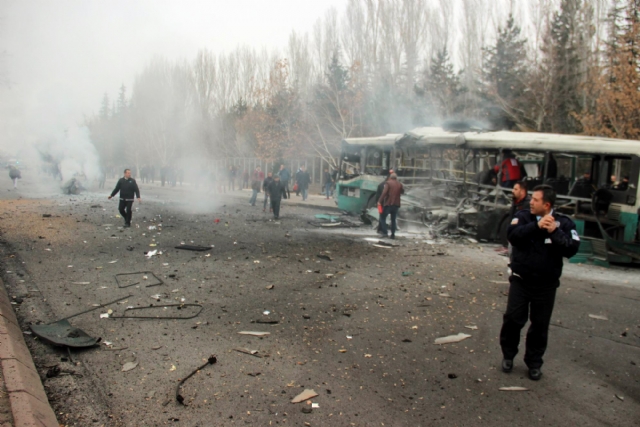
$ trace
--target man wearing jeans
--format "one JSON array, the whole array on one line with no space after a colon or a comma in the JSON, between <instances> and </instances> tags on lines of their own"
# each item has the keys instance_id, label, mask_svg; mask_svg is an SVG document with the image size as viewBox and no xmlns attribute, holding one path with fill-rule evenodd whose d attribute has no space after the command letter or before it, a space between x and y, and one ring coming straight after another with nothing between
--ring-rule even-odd
<instances>
[{"instance_id":1,"label":"man wearing jeans","mask_svg":"<svg viewBox=\"0 0 640 427\"><path fill-rule=\"evenodd\" d=\"M391 215L391 239L395 239L395 232L397 228L397 214L401 204L401 194L404 194L404 189L402 184L397 179L397 174L391 173L385 185L377 204L383 206L383 211L379 218L380 228L380 232L385 236L389 235L386 222L387 215Z\"/></svg>"},{"instance_id":2,"label":"man wearing jeans","mask_svg":"<svg viewBox=\"0 0 640 427\"><path fill-rule=\"evenodd\" d=\"M538 381L542 375L541 368L548 341L548 332L556 294L563 266L563 258L570 258L576 254L580 245L580 239L573 221L567 216L554 212L553 207L557 196L552 187L545 185L534 187L529 210L525 209L518 211L512 220L507 232L509 242L513 246L510 265L512 273L509 279L510 285L507 306L500 335L500 343L503 355L502 370L507 373L512 371L514 358L518 352L521 330L529 319L531 323L526 336L524 360L529 370L529 378Z\"/></svg>"},{"instance_id":3,"label":"man wearing jeans","mask_svg":"<svg viewBox=\"0 0 640 427\"><path fill-rule=\"evenodd\" d=\"M125 222L124 227L130 227L132 216L132 206L134 202L134 195L141 203L140 192L135 179L131 178L131 173L130 169L124 169L124 177L119 180L115 188L108 199L112 199L120 191L120 196L119 211Z\"/></svg>"},{"instance_id":4,"label":"man wearing jeans","mask_svg":"<svg viewBox=\"0 0 640 427\"><path fill-rule=\"evenodd\" d=\"M306 201L308 197L308 190L311 180L309 174L306 170L306 166L301 166L299 174L297 178L298 182L299 189L302 194L302 201Z\"/></svg>"},{"instance_id":5,"label":"man wearing jeans","mask_svg":"<svg viewBox=\"0 0 640 427\"><path fill-rule=\"evenodd\" d=\"M329 172L328 168L324 168L323 179L323 187L325 195L326 195L326 199L329 199L331 194L331 188L333 181L331 174Z\"/></svg>"}]
</instances>

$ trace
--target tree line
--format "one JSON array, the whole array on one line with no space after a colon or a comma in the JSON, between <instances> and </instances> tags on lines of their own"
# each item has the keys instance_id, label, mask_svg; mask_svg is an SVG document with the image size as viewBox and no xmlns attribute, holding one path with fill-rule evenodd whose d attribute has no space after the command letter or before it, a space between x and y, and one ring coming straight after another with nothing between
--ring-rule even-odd
<instances>
[{"instance_id":1,"label":"tree line","mask_svg":"<svg viewBox=\"0 0 640 427\"><path fill-rule=\"evenodd\" d=\"M99 112L85 120L104 165L169 165L182 161L204 165L210 158L258 156L266 160L316 155L335 165L341 139L402 132L417 126L435 126L453 122L492 129L597 135L640 140L640 0L532 0L523 5L513 1L471 0L350 0L342 14L331 8L308 34L291 33L286 49L271 51L240 47L231 52L217 54L204 48L190 61L173 61L160 57L152 58L136 77L130 91L123 85L114 99L105 93Z\"/></svg>"}]
</instances>

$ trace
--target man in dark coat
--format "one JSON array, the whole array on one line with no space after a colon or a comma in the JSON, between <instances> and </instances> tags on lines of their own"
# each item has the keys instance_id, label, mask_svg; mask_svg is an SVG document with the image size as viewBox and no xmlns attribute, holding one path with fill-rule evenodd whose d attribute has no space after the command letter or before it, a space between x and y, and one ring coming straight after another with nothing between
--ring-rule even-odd
<instances>
[{"instance_id":1,"label":"man in dark coat","mask_svg":"<svg viewBox=\"0 0 640 427\"><path fill-rule=\"evenodd\" d=\"M268 190L269 185L273 182L274 178L273 180L272 172L268 172L267 176L264 180L262 186L263 192L264 190L264 195L263 212L266 212L266 207L269 200L270 194Z\"/></svg>"},{"instance_id":2,"label":"man in dark coat","mask_svg":"<svg viewBox=\"0 0 640 427\"><path fill-rule=\"evenodd\" d=\"M302 167L299 167L298 171L296 171L295 176L296 192L296 196L299 196L301 191L298 182L302 172Z\"/></svg>"},{"instance_id":3,"label":"man in dark coat","mask_svg":"<svg viewBox=\"0 0 640 427\"><path fill-rule=\"evenodd\" d=\"M375 195L375 199L376 203L379 201L387 181L388 181L389 177L392 173L394 173L393 169L389 169L389 175L378 185L377 190ZM377 229L376 232L380 234L383 234L381 224L381 221L378 221ZM385 237L387 233L384 233ZM386 218L385 216L385 220L386 222Z\"/></svg>"},{"instance_id":4,"label":"man in dark coat","mask_svg":"<svg viewBox=\"0 0 640 427\"><path fill-rule=\"evenodd\" d=\"M381 233L386 237L388 232L387 228L386 219L389 214L391 217L391 239L395 239L395 232L397 228L397 214L401 204L401 194L404 194L404 187L397 179L397 175L391 172L382 192L377 204L383 206L383 212L380 216L380 223Z\"/></svg>"},{"instance_id":5,"label":"man in dark coat","mask_svg":"<svg viewBox=\"0 0 640 427\"><path fill-rule=\"evenodd\" d=\"M306 170L306 166L301 166L299 174L297 178L299 189L302 194L302 201L306 201L308 197L308 191L311 179L309 174Z\"/></svg>"},{"instance_id":6,"label":"man in dark coat","mask_svg":"<svg viewBox=\"0 0 640 427\"><path fill-rule=\"evenodd\" d=\"M269 184L267 191L268 191L271 199L271 208L274 215L274 219L279 219L280 208L281 198L287 198L286 188L280 180L280 176L275 175L272 180Z\"/></svg>"},{"instance_id":7,"label":"man in dark coat","mask_svg":"<svg viewBox=\"0 0 640 427\"><path fill-rule=\"evenodd\" d=\"M119 211L125 222L125 227L130 227L132 216L132 206L134 202L134 195L141 203L140 192L135 179L131 178L131 173L130 169L124 169L124 177L119 179L115 188L108 199L112 199L120 191L120 196Z\"/></svg>"},{"instance_id":8,"label":"man in dark coat","mask_svg":"<svg viewBox=\"0 0 640 427\"><path fill-rule=\"evenodd\" d=\"M286 189L288 197L290 198L289 183L291 179L291 175L290 171L286 168L284 164L281 164L280 167L278 174L283 185Z\"/></svg>"},{"instance_id":9,"label":"man in dark coat","mask_svg":"<svg viewBox=\"0 0 640 427\"><path fill-rule=\"evenodd\" d=\"M21 179L21 173L19 169L17 169L14 165L10 166L9 175L12 180L14 185L14 189L18 188L17 187L18 179Z\"/></svg>"},{"instance_id":10,"label":"man in dark coat","mask_svg":"<svg viewBox=\"0 0 640 427\"><path fill-rule=\"evenodd\" d=\"M529 369L529 378L538 381L542 375L541 368L548 341L548 332L556 294L563 267L563 258L570 258L576 254L580 245L580 239L574 223L569 217L553 211L556 195L552 187L545 185L534 187L529 210L523 209L516 213L507 231L508 239L513 248L510 266L512 274L509 278L510 286L507 306L500 335L500 343L503 355L502 370L507 373L512 371L514 358L518 352L521 330L529 319L531 323L527 333L524 360Z\"/></svg>"}]
</instances>

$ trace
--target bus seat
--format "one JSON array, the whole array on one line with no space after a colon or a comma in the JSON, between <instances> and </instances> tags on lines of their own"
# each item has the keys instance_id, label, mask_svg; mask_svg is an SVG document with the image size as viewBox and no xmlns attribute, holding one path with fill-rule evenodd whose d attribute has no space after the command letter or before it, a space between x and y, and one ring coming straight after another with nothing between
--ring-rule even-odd
<instances>
[{"instance_id":1,"label":"bus seat","mask_svg":"<svg viewBox=\"0 0 640 427\"><path fill-rule=\"evenodd\" d=\"M560 177L562 178L549 178L546 180L546 184L551 186L555 190L557 194L566 195L569 191L569 182L566 178Z\"/></svg>"}]
</instances>

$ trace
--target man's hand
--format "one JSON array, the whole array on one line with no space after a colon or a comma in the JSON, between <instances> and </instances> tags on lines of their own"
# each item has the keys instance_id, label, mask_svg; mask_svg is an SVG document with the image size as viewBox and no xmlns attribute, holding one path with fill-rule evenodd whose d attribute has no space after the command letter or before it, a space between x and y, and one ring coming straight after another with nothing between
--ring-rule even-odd
<instances>
[{"instance_id":1,"label":"man's hand","mask_svg":"<svg viewBox=\"0 0 640 427\"><path fill-rule=\"evenodd\" d=\"M112 198L112 196L108 196L108 199L111 200Z\"/></svg>"},{"instance_id":2,"label":"man's hand","mask_svg":"<svg viewBox=\"0 0 640 427\"><path fill-rule=\"evenodd\" d=\"M551 215L545 215L545 216L541 218L538 222L538 227L541 229L548 229L549 226L551 226L551 223L555 223L555 221Z\"/></svg>"},{"instance_id":3,"label":"man's hand","mask_svg":"<svg viewBox=\"0 0 640 427\"><path fill-rule=\"evenodd\" d=\"M557 226L555 219L550 215L546 215L543 219L544 219L548 220L544 228L550 233L552 233L556 230Z\"/></svg>"},{"instance_id":4,"label":"man's hand","mask_svg":"<svg viewBox=\"0 0 640 427\"><path fill-rule=\"evenodd\" d=\"M141 202L141 198L139 198L137 199L140 204Z\"/></svg>"}]
</instances>

